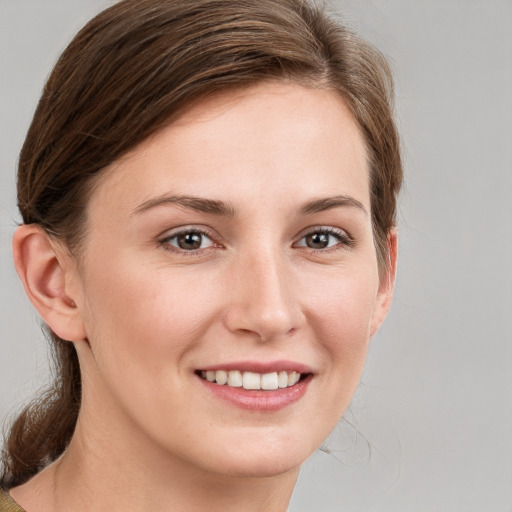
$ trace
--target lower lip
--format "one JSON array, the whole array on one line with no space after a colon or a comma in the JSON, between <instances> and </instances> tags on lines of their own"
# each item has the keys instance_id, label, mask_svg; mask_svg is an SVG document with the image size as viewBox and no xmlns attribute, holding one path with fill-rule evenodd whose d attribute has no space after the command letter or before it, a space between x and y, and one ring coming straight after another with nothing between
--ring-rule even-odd
<instances>
[{"instance_id":1,"label":"lower lip","mask_svg":"<svg viewBox=\"0 0 512 512\"><path fill-rule=\"evenodd\" d=\"M307 376L292 387L269 391L253 390L247 390L241 387L233 387L226 385L220 385L198 377L202 383L208 390L219 398L233 405L243 409L258 411L276 411L291 405L301 399L304 395L308 386L312 379L312 375Z\"/></svg>"}]
</instances>

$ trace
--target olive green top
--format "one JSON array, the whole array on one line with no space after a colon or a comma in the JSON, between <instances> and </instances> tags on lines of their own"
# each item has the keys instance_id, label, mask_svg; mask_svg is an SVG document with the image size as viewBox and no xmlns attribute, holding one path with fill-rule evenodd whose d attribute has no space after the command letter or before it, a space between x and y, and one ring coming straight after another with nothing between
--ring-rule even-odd
<instances>
[{"instance_id":1,"label":"olive green top","mask_svg":"<svg viewBox=\"0 0 512 512\"><path fill-rule=\"evenodd\" d=\"M0 512L25 512L11 497L7 491L0 489Z\"/></svg>"}]
</instances>

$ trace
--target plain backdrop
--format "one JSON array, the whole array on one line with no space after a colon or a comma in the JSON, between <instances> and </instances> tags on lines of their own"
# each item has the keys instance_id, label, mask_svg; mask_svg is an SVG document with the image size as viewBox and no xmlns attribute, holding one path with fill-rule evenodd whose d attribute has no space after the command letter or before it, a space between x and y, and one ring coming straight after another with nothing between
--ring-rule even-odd
<instances>
[{"instance_id":1,"label":"plain backdrop","mask_svg":"<svg viewBox=\"0 0 512 512\"><path fill-rule=\"evenodd\" d=\"M400 210L400 261L395 300L389 319L373 341L362 382L345 419L326 444L331 453L319 452L304 466L292 502L291 511L440 512L512 512L512 14L512 0L341 0L328 2L352 26L384 52L390 61L396 77L398 122L403 136L406 179ZM58 55L83 23L110 2L106 0L0 0L0 418L6 418L46 380L48 364L45 345L37 320L15 276L9 244L18 218L15 196L15 171L17 156L43 84Z\"/></svg>"}]
</instances>

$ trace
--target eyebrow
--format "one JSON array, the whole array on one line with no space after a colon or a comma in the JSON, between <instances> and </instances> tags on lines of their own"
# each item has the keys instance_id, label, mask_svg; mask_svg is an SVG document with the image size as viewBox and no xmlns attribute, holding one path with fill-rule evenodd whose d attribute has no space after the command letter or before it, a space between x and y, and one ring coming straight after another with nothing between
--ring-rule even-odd
<instances>
[{"instance_id":1,"label":"eyebrow","mask_svg":"<svg viewBox=\"0 0 512 512\"><path fill-rule=\"evenodd\" d=\"M163 205L176 205L195 210L211 214L222 216L232 217L236 216L236 209L230 204L223 201L196 197L192 196L174 195L163 195L145 201L134 210L133 214L137 215L155 207ZM368 216L368 212L362 203L353 197L345 195L338 195L332 197L322 198L310 201L303 205L300 209L300 213L304 215L309 215L335 208L342 207L349 207L359 209Z\"/></svg>"},{"instance_id":2,"label":"eyebrow","mask_svg":"<svg viewBox=\"0 0 512 512\"><path fill-rule=\"evenodd\" d=\"M349 207L361 210L364 214L368 215L368 212L362 203L353 197L345 195L338 195L331 197L323 198L311 201L302 206L301 211L302 214L307 215L317 213L339 207Z\"/></svg>"},{"instance_id":3,"label":"eyebrow","mask_svg":"<svg viewBox=\"0 0 512 512\"><path fill-rule=\"evenodd\" d=\"M233 217L236 213L235 209L229 204L222 201L189 196L177 195L166 195L153 198L148 200L139 205L133 212L135 214L139 214L158 206L165 205L176 205L195 210L216 215Z\"/></svg>"}]
</instances>

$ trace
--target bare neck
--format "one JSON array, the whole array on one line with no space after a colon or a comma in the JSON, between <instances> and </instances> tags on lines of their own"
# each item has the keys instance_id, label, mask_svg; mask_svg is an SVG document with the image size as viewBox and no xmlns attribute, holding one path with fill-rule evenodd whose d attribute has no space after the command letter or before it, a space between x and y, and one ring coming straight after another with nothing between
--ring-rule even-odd
<instances>
[{"instance_id":1,"label":"bare neck","mask_svg":"<svg viewBox=\"0 0 512 512\"><path fill-rule=\"evenodd\" d=\"M11 490L11 495L27 512L102 511L143 512L151 511L166 512L186 511L237 512L241 510L248 512L286 512L298 474L299 468L277 475L257 478L219 475L199 470L185 461L156 456L150 450L141 457L136 450L130 451L103 439L95 443L83 433L79 422L73 440L63 456L24 485Z\"/></svg>"}]
</instances>

